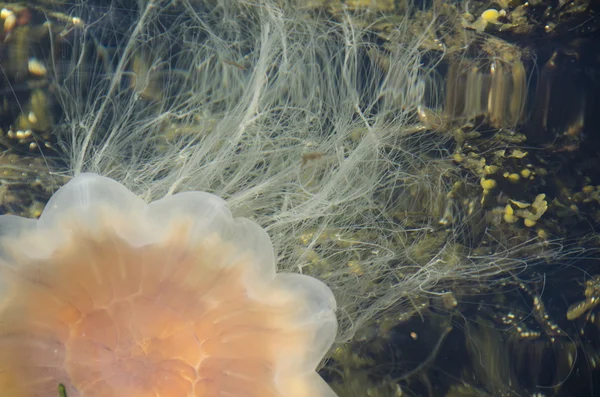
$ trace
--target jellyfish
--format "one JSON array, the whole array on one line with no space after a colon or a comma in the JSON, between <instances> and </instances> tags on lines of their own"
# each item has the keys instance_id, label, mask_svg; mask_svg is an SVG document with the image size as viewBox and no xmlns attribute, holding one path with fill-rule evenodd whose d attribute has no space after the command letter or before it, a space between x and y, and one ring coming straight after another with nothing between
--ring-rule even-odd
<instances>
[{"instance_id":1,"label":"jellyfish","mask_svg":"<svg viewBox=\"0 0 600 397\"><path fill-rule=\"evenodd\" d=\"M315 370L334 340L337 327L334 296L325 284L309 276L276 272L276 260L270 238L260 226L247 219L233 217L224 200L206 192L187 192L174 194L148 204L117 181L86 172L75 177L53 195L38 221L9 215L0 216L0 389L3 396L54 397L61 393L70 397L141 397L278 396L295 397L336 396Z\"/></svg>"}]
</instances>

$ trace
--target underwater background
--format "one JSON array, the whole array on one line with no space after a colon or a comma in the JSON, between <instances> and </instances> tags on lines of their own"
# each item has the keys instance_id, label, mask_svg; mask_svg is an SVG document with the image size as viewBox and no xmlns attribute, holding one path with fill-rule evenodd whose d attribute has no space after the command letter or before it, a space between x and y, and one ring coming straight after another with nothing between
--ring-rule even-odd
<instances>
[{"instance_id":1,"label":"underwater background","mask_svg":"<svg viewBox=\"0 0 600 397\"><path fill-rule=\"evenodd\" d=\"M283 269L309 274L327 283L338 299L340 334L319 372L339 396L524 396L600 396L600 277L598 224L600 220L599 97L600 36L597 5L590 1L318 1L62 1L44 1L1 4L0 213L36 218L50 196L75 173L91 170L118 180L148 201L179 190L205 190L225 198L236 215L251 217L270 233Z\"/></svg>"}]
</instances>

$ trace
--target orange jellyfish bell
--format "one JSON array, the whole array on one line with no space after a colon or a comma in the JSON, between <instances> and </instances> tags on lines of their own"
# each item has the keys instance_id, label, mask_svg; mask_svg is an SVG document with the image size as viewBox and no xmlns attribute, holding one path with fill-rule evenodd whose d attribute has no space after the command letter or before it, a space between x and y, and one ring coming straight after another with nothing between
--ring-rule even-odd
<instances>
[{"instance_id":1,"label":"orange jellyfish bell","mask_svg":"<svg viewBox=\"0 0 600 397\"><path fill-rule=\"evenodd\" d=\"M193 192L176 194L148 204L114 180L92 174L82 174L70 181L52 197L38 221L12 216L0 216L0 394L4 397L57 397L59 384L64 385L68 397L272 397L332 397L336 396L314 370L333 341L337 327L334 296L324 284L311 277L295 274L276 273L273 248L267 232L247 219L233 218L224 201L209 193Z\"/></svg>"}]
</instances>

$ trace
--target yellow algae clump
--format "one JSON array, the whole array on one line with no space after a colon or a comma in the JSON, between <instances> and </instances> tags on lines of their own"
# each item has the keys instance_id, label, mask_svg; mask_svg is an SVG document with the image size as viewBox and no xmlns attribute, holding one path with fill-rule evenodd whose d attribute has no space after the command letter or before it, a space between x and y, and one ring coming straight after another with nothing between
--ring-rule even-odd
<instances>
[{"instance_id":1,"label":"yellow algae clump","mask_svg":"<svg viewBox=\"0 0 600 397\"><path fill-rule=\"evenodd\" d=\"M482 178L480 181L480 184L482 188L486 191L492 190L493 189L497 186L497 182L495 180L491 179L486 179Z\"/></svg>"},{"instance_id":2,"label":"yellow algae clump","mask_svg":"<svg viewBox=\"0 0 600 397\"><path fill-rule=\"evenodd\" d=\"M500 24L499 18L506 16L506 11L504 10L488 9L483 11L479 18L469 26L479 32L483 32L489 24L498 25Z\"/></svg>"},{"instance_id":3,"label":"yellow algae clump","mask_svg":"<svg viewBox=\"0 0 600 397\"><path fill-rule=\"evenodd\" d=\"M53 196L38 221L5 215L0 217L0 386L3 395L24 397L57 396L59 384L68 397L209 397L213 396L300 397L336 397L314 370L332 343L336 333L335 300L329 288L319 281L304 275L276 273L274 252L268 234L253 222L232 216L224 201L209 193L193 192L176 194L148 204L115 181L92 174L82 174L73 179Z\"/></svg>"},{"instance_id":4,"label":"yellow algae clump","mask_svg":"<svg viewBox=\"0 0 600 397\"><path fill-rule=\"evenodd\" d=\"M498 18L501 16L505 15L505 12L502 12L495 9L488 9L484 11L483 11L480 17L485 21L489 23L498 23Z\"/></svg>"}]
</instances>

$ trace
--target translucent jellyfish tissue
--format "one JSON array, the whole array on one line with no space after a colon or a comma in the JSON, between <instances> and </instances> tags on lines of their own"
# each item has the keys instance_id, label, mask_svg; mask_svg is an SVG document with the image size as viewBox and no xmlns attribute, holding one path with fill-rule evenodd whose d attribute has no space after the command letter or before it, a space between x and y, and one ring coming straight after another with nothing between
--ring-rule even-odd
<instances>
[{"instance_id":1,"label":"translucent jellyfish tissue","mask_svg":"<svg viewBox=\"0 0 600 397\"><path fill-rule=\"evenodd\" d=\"M262 228L247 219L233 218L225 202L215 195L202 192L178 193L148 204L115 180L93 174L80 174L55 193L38 221L8 215L0 217L0 388L3 396L58 396L58 385L64 385L68 397L218 396L223 395L309 397L335 395L314 370L334 340L337 328L335 299L329 288L314 278L297 274L276 273L275 258L270 238Z\"/></svg>"}]
</instances>

